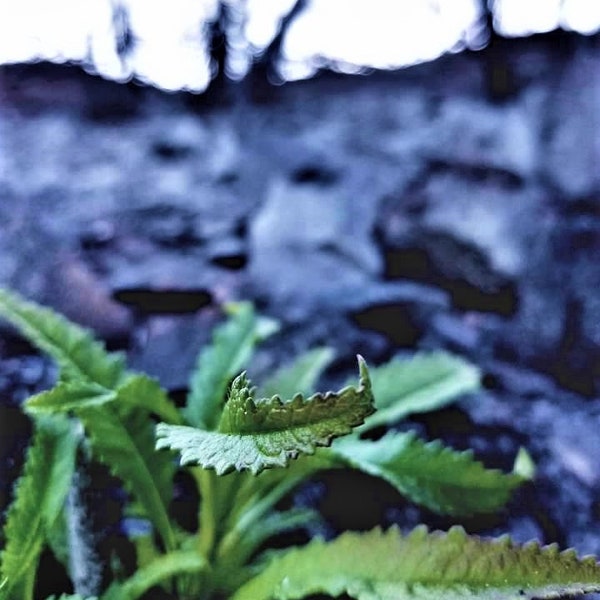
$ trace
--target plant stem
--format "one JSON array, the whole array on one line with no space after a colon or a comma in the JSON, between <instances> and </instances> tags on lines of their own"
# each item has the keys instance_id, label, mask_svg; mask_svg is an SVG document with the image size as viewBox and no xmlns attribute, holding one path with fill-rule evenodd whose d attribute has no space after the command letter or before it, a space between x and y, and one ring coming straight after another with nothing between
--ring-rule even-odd
<instances>
[{"instance_id":1,"label":"plant stem","mask_svg":"<svg viewBox=\"0 0 600 600\"><path fill-rule=\"evenodd\" d=\"M211 560L216 537L217 523L215 496L215 478L216 476L214 472L206 469L194 469L199 484L201 496L201 502L199 518L199 548L201 555L205 557L209 563Z\"/></svg>"},{"instance_id":2,"label":"plant stem","mask_svg":"<svg viewBox=\"0 0 600 600\"><path fill-rule=\"evenodd\" d=\"M241 538L250 527L254 523L263 516L282 498L301 481L304 477L300 475L293 477L285 478L276 485L264 496L257 501L255 500L256 495L251 498L244 508L240 510L241 516L230 530L223 538L218 549L218 557L221 562L224 557L229 557L229 553L235 553L236 549Z\"/></svg>"},{"instance_id":3,"label":"plant stem","mask_svg":"<svg viewBox=\"0 0 600 600\"><path fill-rule=\"evenodd\" d=\"M23 582L22 596L23 600L34 600L34 590L36 578L37 562L35 567L30 569L29 570Z\"/></svg>"}]
</instances>

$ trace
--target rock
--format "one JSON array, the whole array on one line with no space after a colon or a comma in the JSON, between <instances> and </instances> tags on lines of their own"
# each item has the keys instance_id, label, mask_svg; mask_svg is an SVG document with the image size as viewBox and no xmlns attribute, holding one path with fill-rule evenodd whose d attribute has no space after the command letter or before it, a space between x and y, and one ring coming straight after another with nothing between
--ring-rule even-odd
<instances>
[{"instance_id":1,"label":"rock","mask_svg":"<svg viewBox=\"0 0 600 600\"><path fill-rule=\"evenodd\" d=\"M540 234L530 255L530 265L522 280L520 288L521 301L518 315L513 327L508 328L503 335L503 352L514 351L519 358L552 375L564 386L591 396L597 391L600 379L600 346L598 336L598 324L600 320L600 302L596 291L600 285L600 276L597 266L597 258L600 247L600 221L589 217L579 217L556 225Z\"/></svg>"},{"instance_id":2,"label":"rock","mask_svg":"<svg viewBox=\"0 0 600 600\"><path fill-rule=\"evenodd\" d=\"M276 179L271 188L267 200L252 222L249 230L250 274L255 289L262 297L266 294L293 303L314 300L337 292L350 294L367 286L380 269L379 256L370 238L375 208L366 207L355 201L342 190L330 190L312 182L295 185Z\"/></svg>"},{"instance_id":3,"label":"rock","mask_svg":"<svg viewBox=\"0 0 600 600\"><path fill-rule=\"evenodd\" d=\"M528 249L534 239L534 233L547 219L547 211L540 190L508 186L495 179L493 171L483 171L480 179L471 177L468 172L462 176L459 166L456 174L445 170L429 178L422 191L427 203L421 218L422 224L429 229L445 232L458 239L474 245L484 253L493 269L510 278L519 275L527 265Z\"/></svg>"},{"instance_id":4,"label":"rock","mask_svg":"<svg viewBox=\"0 0 600 600\"><path fill-rule=\"evenodd\" d=\"M132 317L130 312L122 305L114 301L111 296L110 291L79 257L75 255L59 255L56 259L55 267L47 274L44 302L53 307L68 318L80 324L93 330L97 336L104 339L127 338L131 332L132 326Z\"/></svg>"},{"instance_id":5,"label":"rock","mask_svg":"<svg viewBox=\"0 0 600 600\"><path fill-rule=\"evenodd\" d=\"M479 99L472 99L457 95L445 99L434 118L429 121L423 152L427 159L435 163L450 164L458 168L492 172L517 181L521 178L531 176L537 168L539 157L539 118L534 114L530 114L527 103L512 103L501 106L493 106Z\"/></svg>"},{"instance_id":6,"label":"rock","mask_svg":"<svg viewBox=\"0 0 600 600\"><path fill-rule=\"evenodd\" d=\"M597 58L593 49L578 48L569 66L552 83L553 89L549 99L549 141L542 166L544 175L567 197L576 198L597 196L600 190L600 174L597 169L600 162L600 117L597 108L600 104L600 77Z\"/></svg>"},{"instance_id":7,"label":"rock","mask_svg":"<svg viewBox=\"0 0 600 600\"><path fill-rule=\"evenodd\" d=\"M178 316L151 316L140 323L135 342L129 356L129 363L132 369L143 371L158 379L166 389L180 391L186 389L199 352L210 340L211 330L217 322L217 311L208 309L194 315Z\"/></svg>"}]
</instances>

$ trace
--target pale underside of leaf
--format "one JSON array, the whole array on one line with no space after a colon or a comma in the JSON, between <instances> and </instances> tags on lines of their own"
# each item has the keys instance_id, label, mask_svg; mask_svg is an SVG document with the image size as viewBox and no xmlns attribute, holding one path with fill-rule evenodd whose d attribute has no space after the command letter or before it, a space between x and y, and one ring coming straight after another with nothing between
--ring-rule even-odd
<instances>
[{"instance_id":1,"label":"pale underside of leaf","mask_svg":"<svg viewBox=\"0 0 600 600\"><path fill-rule=\"evenodd\" d=\"M255 474L266 468L285 466L290 459L302 454L312 454L318 446L327 446L334 437L349 433L372 412L372 397L368 370L363 360L359 357L360 381L358 388L347 387L337 393L317 394L307 399L297 395L290 401L284 402L278 397L257 401L253 399L245 377L241 375L232 385L232 393L223 415L218 432L201 430L189 427L171 426L162 423L157 426L157 448L169 448L181 452L181 464L198 464L206 468L214 468L219 475L234 470L248 470Z\"/></svg>"},{"instance_id":2,"label":"pale underside of leaf","mask_svg":"<svg viewBox=\"0 0 600 600\"><path fill-rule=\"evenodd\" d=\"M483 464L475 460L471 451L458 452L444 446L438 441L425 443L412 432L404 433L390 433L374 442L351 437L336 440L330 451L350 466L387 481L401 493L413 501L441 514L462 515L496 511L507 502L513 490L523 482L524 478L514 474L505 474L495 469L486 469Z\"/></svg>"},{"instance_id":3,"label":"pale underside of leaf","mask_svg":"<svg viewBox=\"0 0 600 600\"><path fill-rule=\"evenodd\" d=\"M476 367L460 358L443 352L417 354L409 360L393 360L386 364L371 369L371 376L376 407L377 411L366 420L363 430L399 421L412 413L421 413L439 408L455 400L461 395L478 390L480 375Z\"/></svg>"},{"instance_id":4,"label":"pale underside of leaf","mask_svg":"<svg viewBox=\"0 0 600 600\"><path fill-rule=\"evenodd\" d=\"M294 600L313 594L327 594L335 597L344 593L360 600L457 600L464 598L483 600L513 600L517 598L551 598L600 590L600 567L594 558L578 559L573 551L559 553L555 546L543 548L536 544L516 546L506 538L490 540L467 536L462 528L456 527L445 533L428 533L424 527L419 527L405 537L395 527L384 533L378 529L365 533L345 533L332 542L314 541L304 547L292 550L271 561L261 573L249 581L233 595L233 600Z\"/></svg>"},{"instance_id":5,"label":"pale underside of leaf","mask_svg":"<svg viewBox=\"0 0 600 600\"><path fill-rule=\"evenodd\" d=\"M110 388L116 385L124 373L124 358L120 355L107 353L103 345L94 339L89 331L69 321L52 310L21 298L17 294L0 289L0 314L18 328L21 333L35 346L56 360L61 370L61 377L68 380L74 379L85 380Z\"/></svg>"}]
</instances>

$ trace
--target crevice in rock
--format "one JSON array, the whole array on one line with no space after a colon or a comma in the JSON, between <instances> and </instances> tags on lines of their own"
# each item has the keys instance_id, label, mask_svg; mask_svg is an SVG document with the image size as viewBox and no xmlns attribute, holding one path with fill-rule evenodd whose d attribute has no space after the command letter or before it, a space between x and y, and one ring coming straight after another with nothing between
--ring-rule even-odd
<instances>
[{"instance_id":1,"label":"crevice in rock","mask_svg":"<svg viewBox=\"0 0 600 600\"><path fill-rule=\"evenodd\" d=\"M118 289L112 294L115 300L125 305L135 308L141 314L178 314L193 313L213 303L212 294L205 290L161 290L145 288Z\"/></svg>"}]
</instances>

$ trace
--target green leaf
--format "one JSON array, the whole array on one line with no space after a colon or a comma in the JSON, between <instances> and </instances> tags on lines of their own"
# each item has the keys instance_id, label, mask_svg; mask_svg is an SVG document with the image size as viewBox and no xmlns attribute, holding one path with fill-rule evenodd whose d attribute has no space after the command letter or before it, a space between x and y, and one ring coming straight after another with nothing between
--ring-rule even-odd
<instances>
[{"instance_id":1,"label":"green leaf","mask_svg":"<svg viewBox=\"0 0 600 600\"><path fill-rule=\"evenodd\" d=\"M123 423L115 408L109 406L81 408L75 412L81 420L90 439L93 455L109 467L112 473L121 479L124 485L132 494L145 511L147 516L159 532L167 548L171 549L175 547L175 538L166 509L170 501L174 466L168 456L159 454L154 451L153 425L144 411L134 410Z\"/></svg>"},{"instance_id":2,"label":"green leaf","mask_svg":"<svg viewBox=\"0 0 600 600\"><path fill-rule=\"evenodd\" d=\"M97 407L113 401L117 398L117 393L89 381L68 381L59 383L50 390L39 393L29 398L25 403L25 407L28 412L35 414L68 412L78 408Z\"/></svg>"},{"instance_id":3,"label":"green leaf","mask_svg":"<svg viewBox=\"0 0 600 600\"><path fill-rule=\"evenodd\" d=\"M67 516L66 509L63 505L62 509L52 525L46 531L46 541L56 559L68 570L69 568L70 553L67 526Z\"/></svg>"},{"instance_id":4,"label":"green leaf","mask_svg":"<svg viewBox=\"0 0 600 600\"><path fill-rule=\"evenodd\" d=\"M259 387L259 393L260 397L270 397L277 394L281 397L292 397L297 393L308 395L314 391L314 387L323 372L333 359L334 351L330 348L325 347L314 349L303 354L294 360L294 362L279 369Z\"/></svg>"},{"instance_id":5,"label":"green leaf","mask_svg":"<svg viewBox=\"0 0 600 600\"><path fill-rule=\"evenodd\" d=\"M156 559L146 566L137 570L135 574L123 583L115 583L102 595L101 600L134 600L138 598L151 588L177 575L185 573L197 573L205 567L206 563L198 553L190 551L175 551Z\"/></svg>"},{"instance_id":6,"label":"green leaf","mask_svg":"<svg viewBox=\"0 0 600 600\"><path fill-rule=\"evenodd\" d=\"M155 414L164 420L169 422L178 424L184 422L177 408L169 398L166 392L162 389L157 381L144 374L136 374L128 377L117 389L118 401L123 405L140 408Z\"/></svg>"},{"instance_id":7,"label":"green leaf","mask_svg":"<svg viewBox=\"0 0 600 600\"><path fill-rule=\"evenodd\" d=\"M229 304L228 311L230 315L229 320L215 329L211 345L202 350L197 360L197 364L190 381L190 392L184 414L191 425L210 430L216 427L225 398L227 387L232 377L240 371L250 357L256 344L276 330L275 322L257 318L251 303Z\"/></svg>"},{"instance_id":8,"label":"green leaf","mask_svg":"<svg viewBox=\"0 0 600 600\"><path fill-rule=\"evenodd\" d=\"M367 366L359 356L360 380L358 389L349 386L336 393L317 394L307 399L300 395L284 402L277 396L270 399L255 400L244 373L232 383L230 398L223 413L218 432L201 430L189 427L171 426L162 423L157 426L157 448L168 448L181 451L181 464L198 464L205 468L214 468L219 475L232 470L250 470L254 475L266 468L286 465L290 458L296 458L300 453L312 454L318 446L328 445L333 438L349 433L373 411L371 388Z\"/></svg>"},{"instance_id":9,"label":"green leaf","mask_svg":"<svg viewBox=\"0 0 600 600\"><path fill-rule=\"evenodd\" d=\"M229 483L230 489L235 490L232 504L228 513L224 529L227 533L223 537L218 552L220 557L235 553L238 546L244 543L251 531L260 530L262 522L273 510L278 503L296 487L311 476L319 471L336 467L340 465L325 448L320 448L312 455L303 455L288 465L286 469L271 469L254 476L247 472L229 474L225 480L231 479L233 483Z\"/></svg>"},{"instance_id":10,"label":"green leaf","mask_svg":"<svg viewBox=\"0 0 600 600\"><path fill-rule=\"evenodd\" d=\"M507 502L511 492L525 480L517 474L505 474L498 470L485 468L480 462L474 460L472 451L458 452L444 446L438 441L426 443L416 437L413 432L403 433L389 433L377 441L373 442L350 437L338 440L333 444L331 451L348 465L385 480L411 500L441 514L464 515L496 511Z\"/></svg>"},{"instance_id":11,"label":"green leaf","mask_svg":"<svg viewBox=\"0 0 600 600\"><path fill-rule=\"evenodd\" d=\"M35 414L40 413L66 412L82 409L102 406L112 402L118 401L120 408L140 408L153 413L170 422L181 423L182 419L177 409L157 382L144 374L129 375L115 390L110 390L100 385L86 381L61 381L53 388L33 396L26 401L25 406L28 411Z\"/></svg>"},{"instance_id":12,"label":"green leaf","mask_svg":"<svg viewBox=\"0 0 600 600\"><path fill-rule=\"evenodd\" d=\"M21 586L33 584L38 558L45 542L46 532L52 528L60 513L69 489L74 471L77 440L70 421L63 417L47 417L37 421L32 444L28 451L23 473L16 485L15 498L8 512L5 528L6 545L1 554L0 575L0 599L5 600L21 600L28 597Z\"/></svg>"},{"instance_id":13,"label":"green leaf","mask_svg":"<svg viewBox=\"0 0 600 600\"><path fill-rule=\"evenodd\" d=\"M312 524L322 523L322 516L315 510L304 508L294 508L283 512L272 511L243 531L232 530L223 539L219 549L215 570L215 587L225 593L226 598L261 568L258 563L267 562L274 549L269 548L262 552L249 568L247 564L252 555L261 549L261 545L269 540L272 536L285 534L293 530L304 528Z\"/></svg>"},{"instance_id":14,"label":"green leaf","mask_svg":"<svg viewBox=\"0 0 600 600\"><path fill-rule=\"evenodd\" d=\"M435 352L424 354L419 354L408 360L393 360L384 365L371 369L371 375L373 390L377 412L368 419L362 429L367 429L396 422L413 413L425 412L439 408L453 401L460 395L477 390L479 386L480 374L476 367L459 358L443 352Z\"/></svg>"},{"instance_id":15,"label":"green leaf","mask_svg":"<svg viewBox=\"0 0 600 600\"><path fill-rule=\"evenodd\" d=\"M235 593L232 600L292 600L319 593L337 596L345 593L359 600L462 600L469 597L478 600L513 600L517 598L554 598L558 596L600 591L600 567L593 558L579 560L573 551L559 552L555 546L541 548L535 543L517 547L507 538L488 540L467 536L461 527L452 528L448 533L428 533L425 527L419 527L405 537L395 527L384 533L378 529L365 533L346 533L329 543L317 540L302 548L295 549L274 560L257 576L249 581Z\"/></svg>"},{"instance_id":16,"label":"green leaf","mask_svg":"<svg viewBox=\"0 0 600 600\"><path fill-rule=\"evenodd\" d=\"M51 390L37 395L29 399L26 405L29 411L35 413L72 410L81 420L90 438L94 454L111 469L112 473L120 478L147 514L169 547L174 545L173 533L167 514L167 508L171 495L174 466L168 456L157 454L154 449L154 436L152 423L141 406L166 418L179 419L179 414L156 382L142 375L133 375L114 391L107 390L101 386L87 382L61 382ZM117 410L126 406L129 411ZM115 401L113 407L108 404Z\"/></svg>"},{"instance_id":17,"label":"green leaf","mask_svg":"<svg viewBox=\"0 0 600 600\"><path fill-rule=\"evenodd\" d=\"M531 456L525 448L521 447L518 452L514 462L513 473L521 477L525 480L532 480L535 478L536 466Z\"/></svg>"},{"instance_id":18,"label":"green leaf","mask_svg":"<svg viewBox=\"0 0 600 600\"><path fill-rule=\"evenodd\" d=\"M84 380L96 383L108 388L114 387L122 377L124 370L124 361L121 355L107 353L103 345L95 340L90 332L59 315L50 309L42 307L35 303L27 301L13 293L0 289L0 314L17 327L22 334L35 346L56 360L61 370L61 377L68 380Z\"/></svg>"},{"instance_id":19,"label":"green leaf","mask_svg":"<svg viewBox=\"0 0 600 600\"><path fill-rule=\"evenodd\" d=\"M266 541L272 536L285 533L291 530L322 522L321 514L312 509L304 508L295 508L285 511L272 511L253 523L242 531L232 530L225 537L220 548L219 557L225 556L227 564L237 566L241 565ZM232 540L236 541L232 545Z\"/></svg>"}]
</instances>

